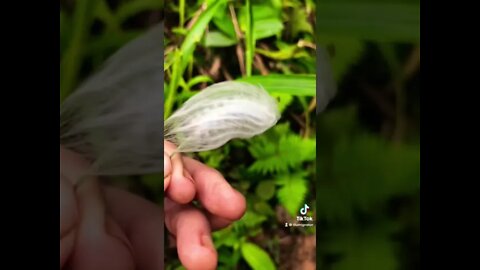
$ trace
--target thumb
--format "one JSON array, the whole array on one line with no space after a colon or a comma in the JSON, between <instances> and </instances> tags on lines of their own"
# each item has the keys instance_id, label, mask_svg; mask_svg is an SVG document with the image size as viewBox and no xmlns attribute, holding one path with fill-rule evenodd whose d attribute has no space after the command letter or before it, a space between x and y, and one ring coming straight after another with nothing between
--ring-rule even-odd
<instances>
[{"instance_id":1,"label":"thumb","mask_svg":"<svg viewBox=\"0 0 480 270\"><path fill-rule=\"evenodd\" d=\"M165 151L164 153L164 191L167 189L171 179L172 169L171 161L169 156Z\"/></svg>"}]
</instances>

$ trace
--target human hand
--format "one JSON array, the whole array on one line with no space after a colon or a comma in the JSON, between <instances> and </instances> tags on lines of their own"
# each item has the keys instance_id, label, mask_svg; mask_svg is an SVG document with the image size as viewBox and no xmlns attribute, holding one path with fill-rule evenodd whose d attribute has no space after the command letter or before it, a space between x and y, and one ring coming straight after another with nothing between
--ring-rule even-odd
<instances>
[{"instance_id":1,"label":"human hand","mask_svg":"<svg viewBox=\"0 0 480 270\"><path fill-rule=\"evenodd\" d=\"M78 155L61 147L61 175L60 179L61 211L60 234L61 256L60 261L61 269L163 269L163 211L156 205L135 195L116 188L102 186L94 176L75 188L75 181L89 165ZM176 238L176 244L180 260L187 269L214 269L217 262L217 255L211 240L211 230L222 228L241 217L245 210L245 200L241 194L231 188L219 173L195 160L177 155L170 160L169 156L174 146L166 142L165 149L167 155L164 162L165 222L168 229ZM189 204L196 196L207 211L202 211Z\"/></svg>"},{"instance_id":2,"label":"human hand","mask_svg":"<svg viewBox=\"0 0 480 270\"><path fill-rule=\"evenodd\" d=\"M242 217L245 211L246 205L245 198L239 192L232 188L219 172L197 161L187 157L183 157L177 153L170 158L176 146L165 141L164 167L165 213L166 217L165 222L167 228L176 239L177 250L180 261L187 269L215 269L217 264L217 253L212 243L211 231L223 228ZM199 209L189 204L195 197L205 209Z\"/></svg>"},{"instance_id":3,"label":"human hand","mask_svg":"<svg viewBox=\"0 0 480 270\"><path fill-rule=\"evenodd\" d=\"M102 270L163 269L163 234L164 218L162 209L156 205L140 197L120 189L101 185L96 177L86 178L80 184L77 181L89 165L82 157L75 153L61 147L60 196L60 268L72 270Z\"/></svg>"}]
</instances>

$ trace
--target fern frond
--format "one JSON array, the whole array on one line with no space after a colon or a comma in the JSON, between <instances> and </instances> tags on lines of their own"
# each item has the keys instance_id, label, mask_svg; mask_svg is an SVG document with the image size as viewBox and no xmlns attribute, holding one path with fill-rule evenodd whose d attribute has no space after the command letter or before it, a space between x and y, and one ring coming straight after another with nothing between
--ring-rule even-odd
<instances>
[{"instance_id":1,"label":"fern frond","mask_svg":"<svg viewBox=\"0 0 480 270\"><path fill-rule=\"evenodd\" d=\"M282 134L277 131L289 126L281 126L272 133L263 135L253 140L249 148L249 151L256 160L250 167L249 171L259 173L264 175L270 173L284 173L289 171L289 169L295 169L301 166L303 162L315 160L316 154L316 140L308 138L305 139L295 134L285 132Z\"/></svg>"},{"instance_id":2,"label":"fern frond","mask_svg":"<svg viewBox=\"0 0 480 270\"><path fill-rule=\"evenodd\" d=\"M301 206L304 202L308 189L308 182L304 178L307 174L304 172L300 172L295 174L289 174L283 175L276 179L277 184L281 186L277 194L277 198L291 216L295 216L298 212Z\"/></svg>"}]
</instances>

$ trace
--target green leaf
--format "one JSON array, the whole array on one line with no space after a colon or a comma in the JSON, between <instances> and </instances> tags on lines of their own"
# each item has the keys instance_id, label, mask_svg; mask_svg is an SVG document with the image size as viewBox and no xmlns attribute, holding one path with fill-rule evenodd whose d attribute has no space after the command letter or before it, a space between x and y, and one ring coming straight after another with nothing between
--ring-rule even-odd
<instances>
[{"instance_id":1,"label":"green leaf","mask_svg":"<svg viewBox=\"0 0 480 270\"><path fill-rule=\"evenodd\" d=\"M419 4L403 3L368 3L328 1L324 1L317 4L317 20L316 24L317 32L320 36L324 35L345 36L366 40L396 42L418 42L420 35L420 9Z\"/></svg>"},{"instance_id":2,"label":"green leaf","mask_svg":"<svg viewBox=\"0 0 480 270\"><path fill-rule=\"evenodd\" d=\"M274 36L279 36L283 30L284 26L281 20L277 18L266 18L254 22L254 29L255 35L257 39L263 39Z\"/></svg>"},{"instance_id":3,"label":"green leaf","mask_svg":"<svg viewBox=\"0 0 480 270\"><path fill-rule=\"evenodd\" d=\"M188 29L185 28L181 26L177 27L173 27L172 29L172 32L178 35L183 36L187 35L188 33Z\"/></svg>"},{"instance_id":4,"label":"green leaf","mask_svg":"<svg viewBox=\"0 0 480 270\"><path fill-rule=\"evenodd\" d=\"M309 57L310 56L304 49L300 48L295 44L294 44L283 48L277 51L272 51L256 48L256 52L269 58L277 60L285 60L299 58L305 57Z\"/></svg>"},{"instance_id":5,"label":"green leaf","mask_svg":"<svg viewBox=\"0 0 480 270\"><path fill-rule=\"evenodd\" d=\"M249 171L259 173L265 175L269 173L284 173L291 169L297 169L306 161L311 161L315 160L316 155L315 151L316 147L316 140L309 138L303 138L296 134L289 132L280 133L279 130L285 126L278 125L263 135L253 138L248 149L251 154L255 159L254 163L249 167Z\"/></svg>"},{"instance_id":6,"label":"green leaf","mask_svg":"<svg viewBox=\"0 0 480 270\"><path fill-rule=\"evenodd\" d=\"M213 81L209 76L203 75L199 75L189 80L187 84L187 87L190 89L194 86L201 83L213 83Z\"/></svg>"},{"instance_id":7,"label":"green leaf","mask_svg":"<svg viewBox=\"0 0 480 270\"><path fill-rule=\"evenodd\" d=\"M280 35L284 27L283 23L281 19L279 10L273 7L263 4L265 5L252 5L252 13L253 29L254 35L257 40ZM244 32L248 27L248 13L246 7L241 8L238 18L240 27Z\"/></svg>"},{"instance_id":8,"label":"green leaf","mask_svg":"<svg viewBox=\"0 0 480 270\"><path fill-rule=\"evenodd\" d=\"M260 198L264 200L268 200L274 196L275 192L275 182L270 180L266 180L259 183L256 189L256 193Z\"/></svg>"},{"instance_id":9,"label":"green leaf","mask_svg":"<svg viewBox=\"0 0 480 270\"><path fill-rule=\"evenodd\" d=\"M229 15L227 7L223 12L216 12L216 13L212 20L215 26L230 38L235 38L236 40L236 35L234 26L231 18Z\"/></svg>"},{"instance_id":10,"label":"green leaf","mask_svg":"<svg viewBox=\"0 0 480 270\"><path fill-rule=\"evenodd\" d=\"M232 46L238 43L238 41L234 38L228 36L221 32L217 31L211 31L206 34L206 36L204 46L207 47L227 47Z\"/></svg>"},{"instance_id":11,"label":"green leaf","mask_svg":"<svg viewBox=\"0 0 480 270\"><path fill-rule=\"evenodd\" d=\"M225 155L222 153L223 149L222 149L211 150L213 151L200 152L198 153L199 155L209 167L215 168L219 168L221 163L225 158Z\"/></svg>"},{"instance_id":12,"label":"green leaf","mask_svg":"<svg viewBox=\"0 0 480 270\"><path fill-rule=\"evenodd\" d=\"M243 257L250 267L254 270L275 270L276 268L273 262L268 253L261 248L255 244L248 242L241 244L241 252Z\"/></svg>"},{"instance_id":13,"label":"green leaf","mask_svg":"<svg viewBox=\"0 0 480 270\"><path fill-rule=\"evenodd\" d=\"M337 109L333 109L319 116L318 115L317 139L320 143L319 149L322 150L327 149L331 149L336 142L341 140L344 138L350 138L356 136L360 131L360 127L358 117L357 107L354 105L350 105Z\"/></svg>"},{"instance_id":14,"label":"green leaf","mask_svg":"<svg viewBox=\"0 0 480 270\"><path fill-rule=\"evenodd\" d=\"M271 96L277 99L279 110L281 112L283 112L288 105L293 101L293 96L289 94L281 93L271 93Z\"/></svg>"},{"instance_id":15,"label":"green leaf","mask_svg":"<svg viewBox=\"0 0 480 270\"><path fill-rule=\"evenodd\" d=\"M262 223L267 220L267 217L264 215L259 214L249 210L247 210L247 211L240 221L240 223L244 225L248 228L254 228L261 224Z\"/></svg>"},{"instance_id":16,"label":"green leaf","mask_svg":"<svg viewBox=\"0 0 480 270\"><path fill-rule=\"evenodd\" d=\"M61 74L60 75L60 100L63 101L74 89L77 85L79 73L85 52L86 41L88 37L90 27L94 18L94 12L97 2L92 0L86 0L78 2L74 11L73 18L71 22L72 27L71 30L72 31L70 41L67 46L61 60L60 65Z\"/></svg>"},{"instance_id":17,"label":"green leaf","mask_svg":"<svg viewBox=\"0 0 480 270\"><path fill-rule=\"evenodd\" d=\"M274 210L272 208L268 203L264 201L259 201L261 202L256 202L253 207L255 211L261 214L265 215L274 216L275 214Z\"/></svg>"},{"instance_id":18,"label":"green leaf","mask_svg":"<svg viewBox=\"0 0 480 270\"><path fill-rule=\"evenodd\" d=\"M298 212L304 202L308 189L308 182L303 177L307 174L304 172L300 173L290 175L288 174L280 176L276 179L277 183L281 186L277 193L277 197L280 202L291 216L295 216Z\"/></svg>"},{"instance_id":19,"label":"green leaf","mask_svg":"<svg viewBox=\"0 0 480 270\"><path fill-rule=\"evenodd\" d=\"M233 247L239 240L239 239L236 234L232 231L232 227L231 226L222 230L214 232L212 236L214 240L215 246L217 249L222 246L224 246Z\"/></svg>"},{"instance_id":20,"label":"green leaf","mask_svg":"<svg viewBox=\"0 0 480 270\"><path fill-rule=\"evenodd\" d=\"M220 0L215 2L204 11L200 16L197 21L190 30L184 40L181 47L182 55L184 65L185 67L188 59L193 53L195 49L195 45L200 41L203 34L210 21L217 11L219 9L228 1L224 0ZM184 70L184 68L181 69Z\"/></svg>"},{"instance_id":21,"label":"green leaf","mask_svg":"<svg viewBox=\"0 0 480 270\"><path fill-rule=\"evenodd\" d=\"M194 50L197 43L199 43L204 33L206 28L214 15L217 11L219 9L224 6L227 0L220 0L215 2L204 11L199 17L197 21L190 30L184 41L181 46L182 58L182 71L184 70L188 61Z\"/></svg>"},{"instance_id":22,"label":"green leaf","mask_svg":"<svg viewBox=\"0 0 480 270\"><path fill-rule=\"evenodd\" d=\"M301 96L316 96L316 76L312 74L299 74L293 75L273 74L263 76L253 76L246 78L240 78L236 81L241 81L248 82L254 84L259 84L269 92L274 93L287 94Z\"/></svg>"},{"instance_id":23,"label":"green leaf","mask_svg":"<svg viewBox=\"0 0 480 270\"><path fill-rule=\"evenodd\" d=\"M189 62L193 55L197 43L199 43L204 33L206 28L217 10L226 4L227 0L219 0L210 5L200 16L188 33L183 42L180 49L175 51L175 60L172 66L172 72L170 84L169 95L166 97L164 107L164 118L167 119L171 114L175 98L176 91L182 76Z\"/></svg>"},{"instance_id":24,"label":"green leaf","mask_svg":"<svg viewBox=\"0 0 480 270\"><path fill-rule=\"evenodd\" d=\"M331 57L331 62L336 81L339 81L349 70L352 66L358 62L364 51L365 47L364 42L358 39L346 37L320 37L319 43L333 46L335 52L334 53L333 57Z\"/></svg>"},{"instance_id":25,"label":"green leaf","mask_svg":"<svg viewBox=\"0 0 480 270\"><path fill-rule=\"evenodd\" d=\"M312 34L313 32L312 24L308 21L308 17L307 13L305 9L301 7L298 7L293 9L291 15L289 16L290 20L288 25L290 26L292 34L293 37L297 37L298 33L304 32Z\"/></svg>"},{"instance_id":26,"label":"green leaf","mask_svg":"<svg viewBox=\"0 0 480 270\"><path fill-rule=\"evenodd\" d=\"M115 32L119 32L120 28L119 24L115 16L106 2L106 0L100 0L97 5L95 10L96 14L96 17L102 21L106 26L107 29L106 32L114 31Z\"/></svg>"},{"instance_id":27,"label":"green leaf","mask_svg":"<svg viewBox=\"0 0 480 270\"><path fill-rule=\"evenodd\" d=\"M282 7L282 0L270 0L272 6L277 9L281 9Z\"/></svg>"},{"instance_id":28,"label":"green leaf","mask_svg":"<svg viewBox=\"0 0 480 270\"><path fill-rule=\"evenodd\" d=\"M331 222L350 221L353 215L353 209L360 210L366 213L374 213L391 198L401 196L417 194L419 190L420 176L420 157L418 145L395 145L371 134L358 132L350 136L338 137L331 148L328 156L322 156L322 160L319 164L319 176L322 180L317 192L317 198L320 206L319 211L321 217ZM320 150L325 147L321 143Z\"/></svg>"},{"instance_id":29,"label":"green leaf","mask_svg":"<svg viewBox=\"0 0 480 270\"><path fill-rule=\"evenodd\" d=\"M326 234L326 241L322 241L322 252L340 258L330 266L331 269L344 270L356 269L360 270L381 269L390 270L399 269L395 245L389 236L392 232L392 226L381 223L366 230L359 231L352 228L335 230Z\"/></svg>"}]
</instances>

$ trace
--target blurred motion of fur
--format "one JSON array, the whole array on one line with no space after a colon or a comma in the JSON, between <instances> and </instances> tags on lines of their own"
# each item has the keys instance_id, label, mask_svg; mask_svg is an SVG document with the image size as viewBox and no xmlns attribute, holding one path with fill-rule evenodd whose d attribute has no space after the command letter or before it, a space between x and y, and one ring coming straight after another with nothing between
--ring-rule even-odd
<instances>
[{"instance_id":1,"label":"blurred motion of fur","mask_svg":"<svg viewBox=\"0 0 480 270\"><path fill-rule=\"evenodd\" d=\"M327 107L328 103L332 100L335 95L337 91L332 69L329 58L328 53L323 47L317 46L316 55L317 59L317 82L316 86L317 104L316 114L320 113Z\"/></svg>"},{"instance_id":2,"label":"blurred motion of fur","mask_svg":"<svg viewBox=\"0 0 480 270\"><path fill-rule=\"evenodd\" d=\"M108 59L102 68L75 91L61 104L60 119L60 141L61 145L81 154L92 162L92 169L86 174L107 175L136 175L163 171L163 21L149 30L143 35L127 44Z\"/></svg>"}]
</instances>

